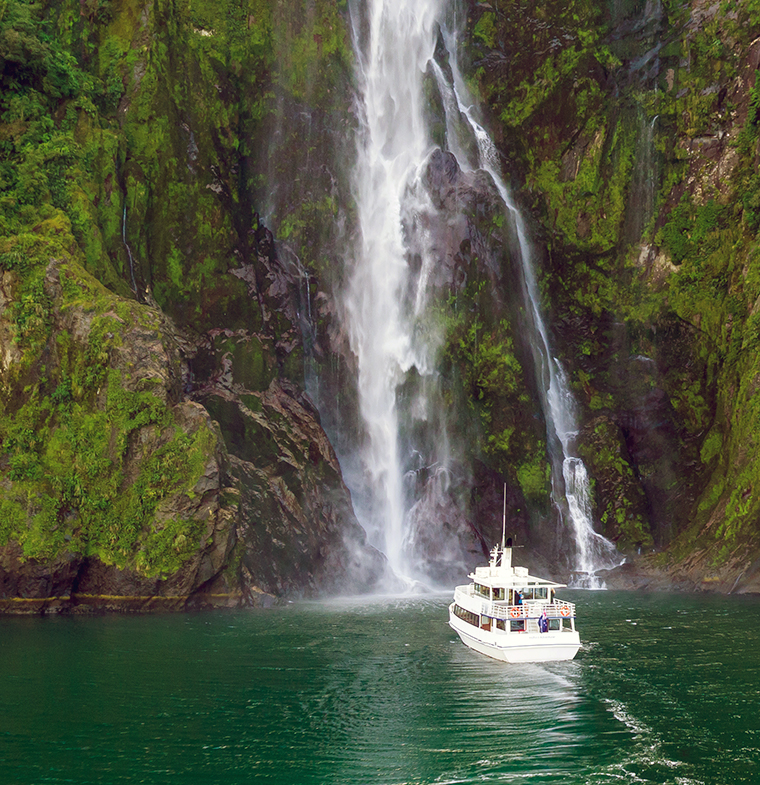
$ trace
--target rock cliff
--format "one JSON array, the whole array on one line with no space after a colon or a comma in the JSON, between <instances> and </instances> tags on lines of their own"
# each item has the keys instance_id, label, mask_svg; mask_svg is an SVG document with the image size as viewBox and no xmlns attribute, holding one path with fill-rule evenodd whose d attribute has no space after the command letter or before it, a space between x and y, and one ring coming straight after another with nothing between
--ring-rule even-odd
<instances>
[{"instance_id":1,"label":"rock cliff","mask_svg":"<svg viewBox=\"0 0 760 785\"><path fill-rule=\"evenodd\" d=\"M383 557L367 545L318 414L303 390L304 340L312 279L286 242L278 247L254 209L271 165L265 151L285 113L328 113L323 97L345 77L345 24L330 1L304 19L268 4L127 2L0 4L1 137L3 170L0 227L0 444L0 610L7 612L173 609L266 602L275 597L370 589L385 570ZM320 65L326 86L310 80L303 61Z\"/></svg>"},{"instance_id":2,"label":"rock cliff","mask_svg":"<svg viewBox=\"0 0 760 785\"><path fill-rule=\"evenodd\" d=\"M354 368L338 296L344 284L346 247L355 240L350 176L357 124L348 11L340 0L192 0L96 0L29 3L0 0L0 611L9 612L173 609L270 601L272 597L371 590L387 569L356 521L339 462L362 437ZM460 59L532 233L551 338L582 409L579 451L594 479L594 520L630 559L619 585L757 591L760 495L757 413L760 191L760 16L752 3L650 2L466 1L456 6L463 19ZM431 154L423 181L435 209L428 216L441 253L432 283L441 305L430 313L440 331L440 409L458 450L451 482L428 465L411 468L413 544L431 575L446 579L452 564L470 566L498 535L502 482L509 484L510 514L521 537L552 563L563 536L549 500L549 463L533 368L514 288L514 237L487 176L462 170L440 150ZM431 143L443 143L442 104L429 73ZM414 378L400 392L413 396Z\"/></svg>"},{"instance_id":3,"label":"rock cliff","mask_svg":"<svg viewBox=\"0 0 760 785\"><path fill-rule=\"evenodd\" d=\"M490 4L469 3L467 21L470 68L509 167L521 184L520 201L539 220L537 234L545 250L542 268L558 351L571 368L573 387L583 407L582 454L595 478L596 520L637 565L626 569L625 585L651 584L730 591L756 591L758 540L756 479L759 462L754 405L756 371L755 335L757 226L755 195L758 182L756 95L760 18L751 4L697 2L547 3L537 7L507 0Z\"/></svg>"}]
</instances>

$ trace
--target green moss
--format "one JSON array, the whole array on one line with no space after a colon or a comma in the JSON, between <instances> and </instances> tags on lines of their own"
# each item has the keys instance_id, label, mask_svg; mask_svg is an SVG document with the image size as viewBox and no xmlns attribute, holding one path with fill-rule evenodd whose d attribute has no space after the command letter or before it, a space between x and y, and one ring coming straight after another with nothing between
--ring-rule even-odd
<instances>
[{"instance_id":1,"label":"green moss","mask_svg":"<svg viewBox=\"0 0 760 785\"><path fill-rule=\"evenodd\" d=\"M549 487L551 472L549 464L545 461L542 455L534 455L531 459L520 464L517 468L517 476L520 487L526 499L533 501L545 499L549 492Z\"/></svg>"},{"instance_id":2,"label":"green moss","mask_svg":"<svg viewBox=\"0 0 760 785\"><path fill-rule=\"evenodd\" d=\"M51 559L66 551L100 557L104 562L152 574L176 570L198 544L197 524L163 518L158 530L175 532L171 538L164 534L151 538L160 502L189 491L203 472L208 455L213 452L216 437L203 427L192 438L177 428L167 403L148 389L130 390L124 384L121 372L111 366L112 351L122 345L124 335L137 321L155 329L157 316L112 295L72 260L55 267L60 283L60 297L54 304L44 289L45 274L54 270L43 264L57 238L67 245L73 241L59 212L28 241L17 235L4 261L26 271L17 291L17 308L11 309L30 380L23 398L14 393L14 380L6 378L6 405L0 414L0 450L8 469L0 500L6 522L0 533L3 542L18 541L26 558ZM86 341L65 330L50 338L54 305L64 320L68 312L88 326ZM138 444L145 444L145 454L139 454ZM39 337L40 324L46 327Z\"/></svg>"},{"instance_id":3,"label":"green moss","mask_svg":"<svg viewBox=\"0 0 760 785\"><path fill-rule=\"evenodd\" d=\"M317 102L331 101L328 94L335 78L329 73L333 69L345 69L349 67L352 57L344 23L340 15L338 3L324 1L316 4L304 4L300 2L278 5L274 13L275 49L281 83L290 95L297 99L307 99Z\"/></svg>"},{"instance_id":4,"label":"green moss","mask_svg":"<svg viewBox=\"0 0 760 785\"><path fill-rule=\"evenodd\" d=\"M534 413L535 400L531 394L516 349L512 328L508 320L496 317L487 282L478 279L475 261L470 283L463 289L451 295L448 302L432 310L429 316L435 324L421 323L418 327L421 333L444 336L441 364L445 401L460 412L456 425L462 429L460 434L451 432L450 437L460 439L474 449L473 458L477 457L504 474L516 479L518 467L525 463L525 455L531 455L543 478L540 482L545 484L546 456L542 422ZM531 496L531 505L545 505L549 496L536 493ZM536 486L528 470L523 468L523 479L532 493ZM493 226L500 228L498 220Z\"/></svg>"},{"instance_id":5,"label":"green moss","mask_svg":"<svg viewBox=\"0 0 760 785\"><path fill-rule=\"evenodd\" d=\"M571 179L561 176L562 162L557 157L541 162L530 176L530 185L546 196L548 213L553 215L555 228L562 232L566 242L578 248L604 254L615 248L619 242L627 200L627 194L633 166L637 132L630 124L621 120L610 132L600 128L587 146L578 166L577 174Z\"/></svg>"},{"instance_id":6,"label":"green moss","mask_svg":"<svg viewBox=\"0 0 760 785\"><path fill-rule=\"evenodd\" d=\"M122 388L118 372L111 370L108 375L106 408L94 411L78 404L58 386L50 399L35 395L24 405L13 420L4 417L0 423L1 446L13 467L9 476L13 483L2 491L2 507L10 511L2 533L5 542L12 538L20 543L26 558L49 559L58 556L63 549L86 555L97 555L104 563L133 568L146 574L175 571L197 548L204 523L175 518L160 521L155 517L159 504L168 497L189 492L200 477L216 440L212 433L203 427L192 437L174 427L168 409L152 394L131 392ZM138 432L152 449L140 458L130 471L138 474L128 481L125 462L136 460L129 447Z\"/></svg>"},{"instance_id":7,"label":"green moss","mask_svg":"<svg viewBox=\"0 0 760 785\"><path fill-rule=\"evenodd\" d=\"M492 48L496 45L497 29L495 22L495 15L491 12L486 11L480 18L473 29L473 33L474 37L480 39L487 47Z\"/></svg>"},{"instance_id":8,"label":"green moss","mask_svg":"<svg viewBox=\"0 0 760 785\"><path fill-rule=\"evenodd\" d=\"M667 223L663 227L656 240L669 252L674 263L681 264L686 258L693 259L699 258L703 252L703 245L709 236L719 226L723 207L712 198L704 206L696 207L686 194L679 203L669 214Z\"/></svg>"},{"instance_id":9,"label":"green moss","mask_svg":"<svg viewBox=\"0 0 760 785\"><path fill-rule=\"evenodd\" d=\"M150 575L165 573L172 573L180 569L183 564L197 552L206 529L206 525L203 521L174 518L165 523L160 529L152 529L143 539L136 561L139 572Z\"/></svg>"}]
</instances>

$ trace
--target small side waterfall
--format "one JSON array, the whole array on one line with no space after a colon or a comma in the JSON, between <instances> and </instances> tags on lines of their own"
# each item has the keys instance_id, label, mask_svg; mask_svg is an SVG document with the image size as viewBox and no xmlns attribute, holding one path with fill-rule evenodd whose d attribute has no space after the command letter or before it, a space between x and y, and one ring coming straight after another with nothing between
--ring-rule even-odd
<instances>
[{"instance_id":1,"label":"small side waterfall","mask_svg":"<svg viewBox=\"0 0 760 785\"><path fill-rule=\"evenodd\" d=\"M127 226L127 213L126 198L123 210L122 225L122 240L128 256L133 291L137 294L137 289L134 272L134 262L132 252L127 240L126 230Z\"/></svg>"},{"instance_id":2,"label":"small side waterfall","mask_svg":"<svg viewBox=\"0 0 760 785\"><path fill-rule=\"evenodd\" d=\"M572 527L577 550L575 565L578 584L595 589L599 584L593 573L618 565L621 559L613 544L594 530L592 522L589 477L583 461L575 453L573 443L578 431L575 403L560 362L552 356L548 332L542 313L531 247L522 215L516 206L503 178L497 150L487 131L474 119L471 102L462 99L468 95L456 62L456 39L450 39L447 45L454 81L450 87L445 83L442 70L437 71L440 89L453 94L459 114L467 118L476 140L479 154L478 165L491 175L512 221L518 238L525 301L533 336L532 345L539 376L539 389L544 391L544 413L547 425L547 438L553 461L552 483L554 501L563 518L567 517Z\"/></svg>"},{"instance_id":3,"label":"small side waterfall","mask_svg":"<svg viewBox=\"0 0 760 785\"><path fill-rule=\"evenodd\" d=\"M574 446L578 428L574 401L559 361L552 355L548 331L543 318L528 231L503 179L498 153L491 138L475 118L456 60L456 38L444 34L447 62L436 62L435 55L447 2L443 0L356 0L351 12L359 69L361 131L354 185L360 235L343 297L344 317L357 366L359 405L365 431L360 457L359 480L351 483L358 514L373 543L385 552L396 574L410 576L414 569L406 559L413 533L406 530L421 508L435 509L435 499L405 500L403 479L417 447L404 443L403 433L412 430L411 424L434 417L435 401L435 336L420 337L418 327L429 293L428 281L438 260L426 228L426 218L434 211L421 178L434 146L426 124L424 74L433 74L445 113L448 145L463 171L482 170L489 174L502 199L519 244L524 299L546 419L549 448L553 459L553 497L561 516L571 524L578 550L573 564L591 588L595 571L621 561L613 545L593 530L587 471ZM448 477L446 428L443 417L434 431L436 443L423 460L443 482ZM413 373L419 393L399 408L399 391ZM418 259L414 274L409 263L411 258Z\"/></svg>"},{"instance_id":4,"label":"small side waterfall","mask_svg":"<svg viewBox=\"0 0 760 785\"><path fill-rule=\"evenodd\" d=\"M635 153L635 167L632 175L622 239L629 245L640 243L654 215L655 197L659 186L657 152L655 144L657 125L659 114L650 119L643 107L639 107L637 121L639 128Z\"/></svg>"}]
</instances>

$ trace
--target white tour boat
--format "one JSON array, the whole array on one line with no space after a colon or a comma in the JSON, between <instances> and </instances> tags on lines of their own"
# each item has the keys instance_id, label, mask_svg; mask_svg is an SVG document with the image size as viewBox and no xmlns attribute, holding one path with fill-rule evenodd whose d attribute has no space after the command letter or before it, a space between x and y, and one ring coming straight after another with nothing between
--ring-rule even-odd
<instances>
[{"instance_id":1,"label":"white tour boat","mask_svg":"<svg viewBox=\"0 0 760 785\"><path fill-rule=\"evenodd\" d=\"M512 567L512 541L493 548L488 566L478 567L469 576L473 583L456 587L454 601L449 607L449 624L467 646L494 659L514 663L572 660L580 647L579 633L575 630L575 604L556 598L555 591L567 585L531 576L526 567Z\"/></svg>"}]
</instances>

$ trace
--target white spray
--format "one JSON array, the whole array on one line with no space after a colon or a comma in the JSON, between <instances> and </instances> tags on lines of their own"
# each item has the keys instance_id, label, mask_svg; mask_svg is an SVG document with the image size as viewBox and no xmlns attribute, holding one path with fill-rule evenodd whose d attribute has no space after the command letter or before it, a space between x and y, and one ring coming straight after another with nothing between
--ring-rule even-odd
<instances>
[{"instance_id":1,"label":"white spray","mask_svg":"<svg viewBox=\"0 0 760 785\"><path fill-rule=\"evenodd\" d=\"M434 52L441 0L368 0L366 21L360 13L353 13L357 51L360 55L360 86L363 97L362 124L354 186L361 239L344 299L351 347L357 358L359 403L367 434L362 456L363 469L370 491L362 517L372 541L385 552L393 569L402 576L408 571L404 559L404 511L396 388L413 365L423 374L428 373L428 359L413 339L414 308L407 312L409 276L402 226L402 201L430 151L430 141L424 118L423 73ZM424 292L410 299L420 309Z\"/></svg>"}]
</instances>

